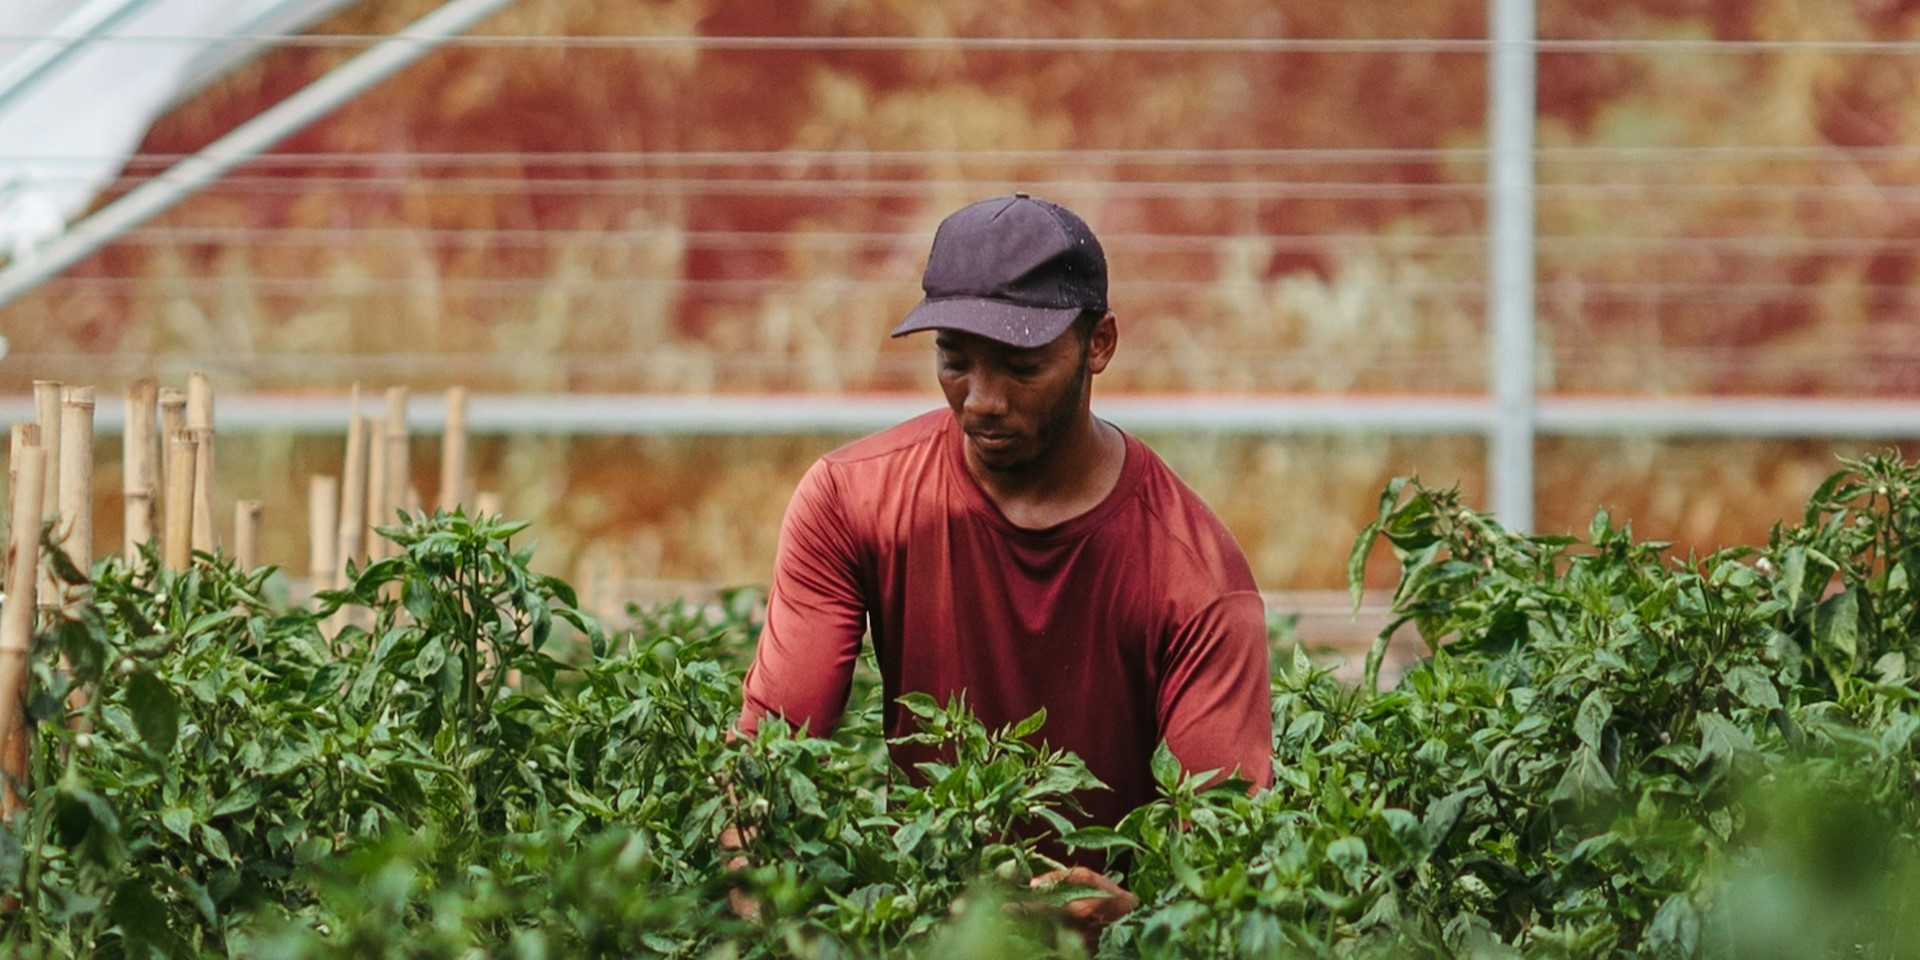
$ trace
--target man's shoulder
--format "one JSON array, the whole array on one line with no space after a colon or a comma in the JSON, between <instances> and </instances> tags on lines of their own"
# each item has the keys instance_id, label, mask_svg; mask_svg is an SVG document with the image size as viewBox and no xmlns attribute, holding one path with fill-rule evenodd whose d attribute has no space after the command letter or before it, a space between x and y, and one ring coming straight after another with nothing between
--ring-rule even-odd
<instances>
[{"instance_id":1,"label":"man's shoulder","mask_svg":"<svg viewBox=\"0 0 1920 960\"><path fill-rule=\"evenodd\" d=\"M937 451L952 421L952 411L941 408L916 417L887 429L851 442L825 455L821 461L837 466L846 467Z\"/></svg>"},{"instance_id":2,"label":"man's shoulder","mask_svg":"<svg viewBox=\"0 0 1920 960\"><path fill-rule=\"evenodd\" d=\"M1177 545L1185 560L1195 568L1192 572L1215 582L1220 589L1251 590L1255 588L1249 563L1232 534L1201 496L1182 480L1174 470L1142 441L1134 438L1135 448L1143 453L1144 467L1140 485L1140 501L1158 535Z\"/></svg>"}]
</instances>

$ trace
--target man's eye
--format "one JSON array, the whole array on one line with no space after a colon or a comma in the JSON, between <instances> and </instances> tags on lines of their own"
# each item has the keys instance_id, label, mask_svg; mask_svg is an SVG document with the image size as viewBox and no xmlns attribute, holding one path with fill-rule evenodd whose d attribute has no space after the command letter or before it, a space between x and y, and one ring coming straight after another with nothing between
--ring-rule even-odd
<instances>
[{"instance_id":1,"label":"man's eye","mask_svg":"<svg viewBox=\"0 0 1920 960\"><path fill-rule=\"evenodd\" d=\"M1007 369L1012 375L1025 378L1035 376L1040 372L1040 368L1036 365L1010 365Z\"/></svg>"}]
</instances>

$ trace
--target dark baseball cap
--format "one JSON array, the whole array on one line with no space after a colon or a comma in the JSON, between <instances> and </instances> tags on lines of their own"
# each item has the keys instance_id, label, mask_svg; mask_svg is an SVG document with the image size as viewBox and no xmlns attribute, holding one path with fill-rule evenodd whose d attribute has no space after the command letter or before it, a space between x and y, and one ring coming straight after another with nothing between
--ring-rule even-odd
<instances>
[{"instance_id":1,"label":"dark baseball cap","mask_svg":"<svg viewBox=\"0 0 1920 960\"><path fill-rule=\"evenodd\" d=\"M1083 311L1107 311L1107 270L1103 249L1086 223L1066 207L1022 193L972 203L947 217L937 228L922 283L925 297L892 332L892 337L932 328L965 331L1021 348L1043 346L1060 336Z\"/></svg>"}]
</instances>

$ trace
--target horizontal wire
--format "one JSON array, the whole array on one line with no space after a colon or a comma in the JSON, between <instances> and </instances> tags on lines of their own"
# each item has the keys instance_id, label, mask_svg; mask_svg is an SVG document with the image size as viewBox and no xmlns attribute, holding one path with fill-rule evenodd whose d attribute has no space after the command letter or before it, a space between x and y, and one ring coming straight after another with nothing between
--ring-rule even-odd
<instances>
[{"instance_id":1,"label":"horizontal wire","mask_svg":"<svg viewBox=\"0 0 1920 960\"><path fill-rule=\"evenodd\" d=\"M318 296L368 296L442 291L605 293L663 289L686 295L792 293L800 296L824 286L843 295L867 295L879 300L917 297L914 284L895 280L845 278L825 280L772 277L718 279L712 278L626 277L617 278L390 276L352 277L267 277L252 275L229 277L62 276L45 281L43 289L66 291L128 291L146 296L169 296L185 291L306 293ZM1920 298L1920 289L1906 283L1829 285L1821 282L1702 282L1542 280L1537 285L1539 299L1560 298L1573 294L1618 300L1655 296L1663 299L1718 298L1770 299L1830 295L1837 292L1907 294ZM1216 279L1131 279L1112 281L1114 300L1171 294L1211 294L1227 296L1243 289ZM1488 289L1483 280L1404 282L1378 285L1374 291L1383 296L1424 295L1483 295Z\"/></svg>"},{"instance_id":2,"label":"horizontal wire","mask_svg":"<svg viewBox=\"0 0 1920 960\"><path fill-rule=\"evenodd\" d=\"M935 196L958 189L1010 191L1017 188L1058 197L1091 196L1128 199L1322 200L1392 202L1428 199L1482 203L1489 191L1487 184L1469 183L1182 181L1007 181L1003 183L941 180L799 180L752 178L530 178L496 177L419 178L409 177L233 177L224 178L206 186L202 193L270 195L327 191L355 194L416 192L591 197L655 196L768 197L837 200L849 197L906 199ZM1597 194L1692 195L1780 199L1859 198L1886 204L1920 204L1920 187L1867 184L1669 184L1624 182L1568 183L1543 182L1532 187L1537 197L1579 197ZM120 183L124 187L171 180L162 175Z\"/></svg>"},{"instance_id":3,"label":"horizontal wire","mask_svg":"<svg viewBox=\"0 0 1920 960\"><path fill-rule=\"evenodd\" d=\"M1784 345L1715 349L1655 344L1542 350L1557 363L1571 365L1621 361L1702 368L1730 365L1816 369L1827 365L1895 365L1912 360L1915 350L1902 356L1884 357L1875 345L1865 345L1859 350L1826 349L1791 352ZM1329 356L1368 366L1472 370L1484 369L1484 357L1425 344L1358 357L1349 346L1312 349L1296 345L1238 350L1210 366L1229 366L1224 360L1258 363L1264 371L1324 372ZM472 369L495 367L518 371L529 367L530 359L519 353L487 352L438 353L266 351L229 353L221 362L301 369L349 365L371 369L448 366ZM536 362L576 371L597 369L630 373L660 359L657 347L539 354ZM725 350L702 357L717 368L755 372L786 369L807 359L792 352ZM10 356L45 364L71 365L109 363L138 366L152 362L147 355L18 351ZM932 364L931 351L924 355L889 354L872 357L876 372L887 374L918 371ZM1462 338L1460 348L1479 348L1478 339Z\"/></svg>"},{"instance_id":4,"label":"horizontal wire","mask_svg":"<svg viewBox=\"0 0 1920 960\"><path fill-rule=\"evenodd\" d=\"M1717 362L1759 356L1763 359L1817 359L1827 357L1855 357L1860 350L1873 350L1875 360L1888 353L1897 359L1920 354L1920 344L1894 330L1886 330L1881 337L1866 337L1859 344L1834 340L1785 342L1707 343L1636 342L1623 344L1564 342L1541 345L1541 352L1560 357L1646 356L1650 354L1692 362ZM238 353L234 356L277 358L293 364L305 359L378 363L428 360L458 363L478 362L524 363L530 358L518 351L382 351L374 352L308 352L302 351ZM1395 347L1424 361L1483 363L1484 356L1458 353L1450 348L1438 351L1431 341L1410 344L1376 343L1378 347ZM1290 357L1316 352L1351 354L1352 344L1340 343L1316 348L1310 345L1249 346L1247 355ZM20 349L9 355L63 362L97 361L120 356L81 351ZM578 363L596 363L609 360L606 349L581 352L557 351L539 354L538 359ZM750 358L756 363L791 359L781 351L727 349L711 359ZM880 363L908 362L916 366L932 358L931 341L927 341L926 358L893 352L877 356ZM1479 344L1484 339L1477 327L1459 339L1462 344ZM632 354L621 353L617 362L630 363ZM644 354L654 346L635 348L633 353ZM1300 361L1317 367L1323 360Z\"/></svg>"},{"instance_id":5,"label":"horizontal wire","mask_svg":"<svg viewBox=\"0 0 1920 960\"><path fill-rule=\"evenodd\" d=\"M1000 183L969 181L896 180L803 180L744 178L639 178L617 179L478 177L444 178L382 177L260 177L230 176L207 185L202 193L288 194L330 190L346 193L418 191L588 197L648 195L693 196L789 197L837 200L852 196L871 198L911 198L940 195L944 190L967 189L1009 192L1018 189L1055 196L1075 196L1088 192L1131 199L1282 198L1361 200L1400 200L1433 197L1476 199L1487 190L1480 184L1334 183L1297 183L1154 181L1007 181ZM122 179L117 185L122 188L174 179L160 174L152 178Z\"/></svg>"},{"instance_id":6,"label":"horizontal wire","mask_svg":"<svg viewBox=\"0 0 1920 960\"><path fill-rule=\"evenodd\" d=\"M1151 165L1244 164L1381 163L1487 161L1493 152L1484 148L1373 147L1302 147L1298 148L1108 148L997 150L862 150L584 151L492 151L458 152L353 151L266 153L245 160L245 166L304 165L386 165L401 162L448 166L523 163L543 165L610 166L858 165L944 162L1023 163L1072 162ZM1851 147L1790 145L1716 145L1712 146L1542 146L1529 151L1537 160L1557 162L1669 161L1673 159L1814 159L1841 162L1920 158L1920 146ZM131 155L56 155L0 154L0 163L92 164L124 161L137 165L170 165L195 156L177 153L138 153Z\"/></svg>"},{"instance_id":7,"label":"horizontal wire","mask_svg":"<svg viewBox=\"0 0 1920 960\"><path fill-rule=\"evenodd\" d=\"M1031 180L996 182L963 180L893 179L688 178L682 177L625 178L336 176L240 176L228 176L208 185L203 192L271 194L294 192L491 192L525 195L614 196L638 195L763 196L838 199L851 195L893 198L931 197L962 189L1020 189L1069 197L1084 195L1133 199L1318 199L1387 201L1417 199L1482 200L1491 188L1482 183L1415 183L1382 181L1270 182L1242 180ZM1532 187L1537 196L1580 196L1599 193L1686 194L1762 198L1861 197L1889 203L1920 203L1920 187L1875 184L1659 183L1611 181L1576 183L1541 182ZM175 180L163 174L144 178L118 178L118 188Z\"/></svg>"},{"instance_id":8,"label":"horizontal wire","mask_svg":"<svg viewBox=\"0 0 1920 960\"><path fill-rule=\"evenodd\" d=\"M224 353L216 363L226 373L282 378L296 373L312 379L404 377L449 370L464 376L515 377L537 381L555 376L633 379L648 376L649 365L661 361L657 350L634 350L542 355L535 364L523 356L496 353L447 355L288 353ZM1485 359L1430 349L1357 357L1349 350L1304 351L1295 348L1234 351L1230 359L1199 365L1173 363L1160 368L1161 374L1186 370L1204 374L1255 369L1263 383L1323 382L1331 361L1338 361L1342 373L1409 378L1428 385L1475 380L1485 373ZM1742 357L1687 357L1670 348L1652 346L1578 357L1555 352L1546 357L1562 374L1576 374L1624 364L1663 375L1736 373L1757 376L1793 374L1904 372L1912 358L1888 360L1871 355L1835 353L1808 357L1772 357L1761 351ZM808 372L815 364L803 355L726 352L703 355L702 372L731 377L787 377ZM149 371L157 357L142 355L37 354L20 351L16 356L42 374L84 369L92 377L115 371ZM857 373L842 370L840 379L861 382L893 382L919 378L933 365L932 357L892 355L863 360ZM1460 350L1478 350L1480 343L1462 343ZM671 360L677 366L687 363L685 355Z\"/></svg>"},{"instance_id":9,"label":"horizontal wire","mask_svg":"<svg viewBox=\"0 0 1920 960\"><path fill-rule=\"evenodd\" d=\"M492 244L546 249L595 239L607 246L670 239L693 249L782 250L796 246L812 250L825 246L865 249L922 248L930 242L930 234L920 231L684 231L673 228L595 229L570 228L244 227L161 226L137 228L114 242L138 246L236 243L277 247L359 245L394 246ZM1117 232L1100 237L1106 250L1218 254L1228 245L1257 245L1276 250L1317 250L1350 246L1418 246L1453 252L1484 252L1489 238L1484 234L1329 233L1321 234L1147 234ZM1892 247L1920 247L1920 237L1810 236L1665 237L1632 235L1547 235L1536 236L1536 248L1542 251L1592 249L1613 252L1621 248L1678 251L1720 251L1749 256L1781 256L1790 252L1877 253Z\"/></svg>"},{"instance_id":10,"label":"horizontal wire","mask_svg":"<svg viewBox=\"0 0 1920 960\"><path fill-rule=\"evenodd\" d=\"M388 42L415 42L428 46L631 51L658 50L902 52L1209 53L1485 54L1507 43L1486 38L1381 37L1316 38L1312 37L1095 37L781 36L464 34L454 37L401 33L387 34L174 33L89 35L0 34L0 47L33 45L50 42L72 45L195 45L242 41L302 48L365 47ZM1539 38L1510 44L1548 54L1610 54L1671 53L1743 54L1807 52L1904 55L1920 52L1920 41L1810 39Z\"/></svg>"}]
</instances>

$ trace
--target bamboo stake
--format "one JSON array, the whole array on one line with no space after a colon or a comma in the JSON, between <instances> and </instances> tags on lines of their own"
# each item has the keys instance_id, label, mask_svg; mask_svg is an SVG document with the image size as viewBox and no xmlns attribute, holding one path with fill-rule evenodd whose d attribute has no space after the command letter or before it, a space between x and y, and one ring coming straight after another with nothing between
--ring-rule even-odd
<instances>
[{"instance_id":1,"label":"bamboo stake","mask_svg":"<svg viewBox=\"0 0 1920 960\"><path fill-rule=\"evenodd\" d=\"M57 509L58 474L61 463L61 436L63 383L57 381L35 380L34 384L37 424L39 432L39 444L45 452L47 461L44 469L42 519L54 519Z\"/></svg>"},{"instance_id":2,"label":"bamboo stake","mask_svg":"<svg viewBox=\"0 0 1920 960\"><path fill-rule=\"evenodd\" d=\"M60 481L57 510L56 538L75 567L84 574L92 567L93 532L92 511L95 389L87 386L66 387L63 398Z\"/></svg>"},{"instance_id":3,"label":"bamboo stake","mask_svg":"<svg viewBox=\"0 0 1920 960\"><path fill-rule=\"evenodd\" d=\"M195 477L198 458L196 441L191 431L182 430L169 435L167 461L164 562L167 569L177 572L186 570L192 563Z\"/></svg>"},{"instance_id":4,"label":"bamboo stake","mask_svg":"<svg viewBox=\"0 0 1920 960\"><path fill-rule=\"evenodd\" d=\"M9 477L10 485L16 483L19 470L19 460L25 447L41 447L41 432L37 423L14 423L11 428L11 440L9 466Z\"/></svg>"},{"instance_id":5,"label":"bamboo stake","mask_svg":"<svg viewBox=\"0 0 1920 960\"><path fill-rule=\"evenodd\" d=\"M192 537L194 550L212 553L218 549L216 509L213 395L210 382L202 371L190 373L187 397L187 427L193 433L196 446L196 466L194 474L193 515Z\"/></svg>"},{"instance_id":6,"label":"bamboo stake","mask_svg":"<svg viewBox=\"0 0 1920 960\"><path fill-rule=\"evenodd\" d=\"M37 423L14 423L11 428L11 441L9 457L9 488L17 483L18 469L25 447L40 447L40 431Z\"/></svg>"},{"instance_id":7,"label":"bamboo stake","mask_svg":"<svg viewBox=\"0 0 1920 960\"><path fill-rule=\"evenodd\" d=\"M336 552L337 542L342 533L339 517L340 503L339 483L336 477L316 474L310 478L309 497L309 576L312 593L317 593L333 589L339 565Z\"/></svg>"},{"instance_id":8,"label":"bamboo stake","mask_svg":"<svg viewBox=\"0 0 1920 960\"><path fill-rule=\"evenodd\" d=\"M240 500L235 502L234 544L234 556L238 567L245 571L252 571L260 565L258 546L258 529L264 506L260 500Z\"/></svg>"},{"instance_id":9,"label":"bamboo stake","mask_svg":"<svg viewBox=\"0 0 1920 960\"><path fill-rule=\"evenodd\" d=\"M351 391L349 423L338 507L335 512L336 548L328 577L329 589L338 582L341 570L345 564L359 561L363 554L367 493L367 419L360 414L360 386L355 382Z\"/></svg>"},{"instance_id":10,"label":"bamboo stake","mask_svg":"<svg viewBox=\"0 0 1920 960\"><path fill-rule=\"evenodd\" d=\"M156 502L163 510L167 504L164 486L172 473L171 456L171 438L187 429L185 412L186 396L184 392L172 387L163 387L159 389L158 398L161 420L158 445L161 455L160 470L157 480L155 495ZM165 518L161 517L156 522L164 531Z\"/></svg>"},{"instance_id":11,"label":"bamboo stake","mask_svg":"<svg viewBox=\"0 0 1920 960\"><path fill-rule=\"evenodd\" d=\"M10 532L8 554L7 599L0 613L0 762L4 763L4 784L0 784L0 817L9 818L23 807L21 795L28 786L27 749L24 712L28 656L35 618L35 582L38 565L39 527L37 520L43 513L46 451L36 444L16 443L11 500L13 523Z\"/></svg>"},{"instance_id":12,"label":"bamboo stake","mask_svg":"<svg viewBox=\"0 0 1920 960\"><path fill-rule=\"evenodd\" d=\"M38 423L14 424L11 431L10 472L10 487L17 490L19 470L25 459L23 452L27 447L39 448L40 434ZM0 735L0 770L27 771L30 754L30 740L23 727L9 738ZM5 785L5 776L0 776L0 796L11 797L13 792ZM28 596L23 601L29 609L35 606L33 596ZM0 810L5 809L5 800L0 798ZM34 472L44 477L44 470ZM0 910L8 905L0 902ZM27 582L32 583L33 579L30 574ZM35 561L37 565L37 548Z\"/></svg>"},{"instance_id":13,"label":"bamboo stake","mask_svg":"<svg viewBox=\"0 0 1920 960\"><path fill-rule=\"evenodd\" d=\"M385 431L386 443L386 479L385 502L389 513L409 508L407 497L411 484L410 437L407 415L409 392L406 387L390 387L386 394L387 405Z\"/></svg>"},{"instance_id":14,"label":"bamboo stake","mask_svg":"<svg viewBox=\"0 0 1920 960\"><path fill-rule=\"evenodd\" d=\"M60 584L61 591L45 599L63 607L84 602L91 592L90 576L93 557L93 456L95 389L89 386L74 386L65 388L63 396L60 485L55 537L72 564L89 582L78 584ZM82 713L88 702L88 692L76 686L69 694L67 704L77 730L86 730ZM61 673L71 676L71 664L64 652L60 658ZM69 609L66 615L77 616L77 610Z\"/></svg>"},{"instance_id":15,"label":"bamboo stake","mask_svg":"<svg viewBox=\"0 0 1920 960\"><path fill-rule=\"evenodd\" d=\"M219 549L213 515L215 508L212 484L213 464L213 436L211 430L190 430L194 446L195 466L193 473L191 538L193 550L213 553Z\"/></svg>"},{"instance_id":16,"label":"bamboo stake","mask_svg":"<svg viewBox=\"0 0 1920 960\"><path fill-rule=\"evenodd\" d=\"M368 444L368 463L363 542L364 555L368 564L385 557L386 543L374 528L388 522L390 512L387 499L386 460L389 447L384 441L381 427L371 418L367 418L365 430Z\"/></svg>"},{"instance_id":17,"label":"bamboo stake","mask_svg":"<svg viewBox=\"0 0 1920 960\"><path fill-rule=\"evenodd\" d=\"M39 445L45 453L40 519L48 521L57 519L58 503L62 409L62 393L64 386L61 382L36 380L34 384ZM40 601L45 602L56 595L59 587L49 566L40 570L39 589Z\"/></svg>"},{"instance_id":18,"label":"bamboo stake","mask_svg":"<svg viewBox=\"0 0 1920 960\"><path fill-rule=\"evenodd\" d=\"M460 508L465 501L465 490L468 456L467 412L468 396L465 388L456 386L447 391L445 432L443 436L439 496L439 509L451 513Z\"/></svg>"},{"instance_id":19,"label":"bamboo stake","mask_svg":"<svg viewBox=\"0 0 1920 960\"><path fill-rule=\"evenodd\" d=\"M126 414L123 442L124 553L129 566L137 568L141 562L140 547L153 539L155 515L155 493L158 486L155 439L155 383L149 379L140 379L129 385L125 395Z\"/></svg>"}]
</instances>

